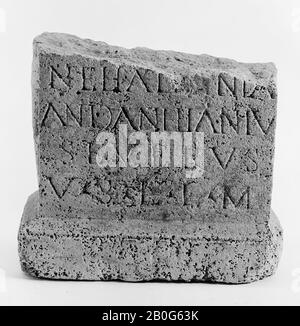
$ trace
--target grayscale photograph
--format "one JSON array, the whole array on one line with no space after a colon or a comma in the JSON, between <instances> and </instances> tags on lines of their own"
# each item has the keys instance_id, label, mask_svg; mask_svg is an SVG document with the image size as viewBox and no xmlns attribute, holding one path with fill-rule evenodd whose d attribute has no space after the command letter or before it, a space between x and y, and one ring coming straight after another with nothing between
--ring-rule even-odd
<instances>
[{"instance_id":1,"label":"grayscale photograph","mask_svg":"<svg viewBox=\"0 0 300 326\"><path fill-rule=\"evenodd\" d=\"M0 306L98 306L97 318L90 312L91 321L122 321L132 324L143 321L197 321L208 306L300 306L300 224L298 203L300 178L299 96L300 78L300 0L269 0L263 1L173 0L89 0L85 1L69 0L0 0L0 24L1 146L0 291Z\"/></svg>"}]
</instances>

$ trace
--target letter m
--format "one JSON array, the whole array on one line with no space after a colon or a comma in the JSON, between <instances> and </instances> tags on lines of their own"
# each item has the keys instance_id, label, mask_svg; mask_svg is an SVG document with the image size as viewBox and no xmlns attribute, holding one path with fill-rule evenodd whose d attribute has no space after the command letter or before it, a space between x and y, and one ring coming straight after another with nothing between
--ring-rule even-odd
<instances>
[{"instance_id":1,"label":"letter m","mask_svg":"<svg viewBox=\"0 0 300 326\"><path fill-rule=\"evenodd\" d=\"M231 192L232 188L224 186L224 190L223 207L224 209L231 208L240 208L249 209L250 207L250 187L248 187L241 192L239 197L235 196L233 196Z\"/></svg>"}]
</instances>

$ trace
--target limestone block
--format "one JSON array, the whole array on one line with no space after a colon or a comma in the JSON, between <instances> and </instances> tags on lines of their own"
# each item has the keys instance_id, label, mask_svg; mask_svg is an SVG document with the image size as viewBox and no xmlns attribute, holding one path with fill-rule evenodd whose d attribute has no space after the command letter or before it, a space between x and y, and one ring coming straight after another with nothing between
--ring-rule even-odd
<instances>
[{"instance_id":1,"label":"limestone block","mask_svg":"<svg viewBox=\"0 0 300 326\"><path fill-rule=\"evenodd\" d=\"M272 274L277 265L281 246L281 234L280 227L270 209L271 200L277 96L276 83L276 67L271 63L240 63L232 60L203 55L194 55L168 51L156 51L144 48L126 49L69 35L45 33L34 39L33 77L33 119L39 187L38 194L29 200L24 215L19 237L20 255L23 269L36 276L55 278L146 280L156 279L175 280L209 280L232 283L249 282ZM141 131L149 134L155 132L204 133L204 173L198 178L187 178L185 167L138 167L124 166L118 155L116 167L102 168L97 163L98 144L97 137L103 131L119 135L121 126L126 124L129 133ZM37 242L43 249L35 250Z\"/></svg>"}]
</instances>

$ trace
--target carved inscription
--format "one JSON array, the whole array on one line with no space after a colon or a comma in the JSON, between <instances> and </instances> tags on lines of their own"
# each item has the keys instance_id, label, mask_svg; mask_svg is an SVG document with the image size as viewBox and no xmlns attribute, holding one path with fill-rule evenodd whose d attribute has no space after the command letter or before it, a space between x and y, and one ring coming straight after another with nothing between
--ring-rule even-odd
<instances>
[{"instance_id":1,"label":"carved inscription","mask_svg":"<svg viewBox=\"0 0 300 326\"><path fill-rule=\"evenodd\" d=\"M39 104L35 120L39 138L39 160L41 167L40 190L46 205L53 200L64 203L71 209L80 200L100 208L105 207L143 208L175 206L190 210L249 210L253 208L267 209L269 204L269 196L263 193L271 184L272 168L268 163L272 158L272 148L276 118L276 90L274 85L262 78L251 78L251 72L245 75L206 69L202 73L181 74L175 75L172 69L154 68L150 65L131 64L125 60L87 60L62 58L58 57L43 59L40 70L43 99ZM191 182L184 178L181 169L171 168L173 175L169 175L168 168L160 168L156 171L142 170L122 174L122 165L108 174L97 166L96 154L98 149L96 139L98 133L104 131L118 133L120 124L127 124L128 131L142 131L161 132L165 131L188 132L203 132L205 141L204 168L204 176L199 180ZM263 178L265 188L258 186ZM165 209L165 219L168 219L168 209ZM250 76L244 80L239 76ZM117 153L118 160L122 153Z\"/></svg>"},{"instance_id":2,"label":"carved inscription","mask_svg":"<svg viewBox=\"0 0 300 326\"><path fill-rule=\"evenodd\" d=\"M236 77L232 77L229 75L221 72L218 76L218 82L217 91L219 96L226 96L230 95L236 97L252 98L255 99L260 97L264 93L268 94L268 96L272 99L276 98L275 90L272 86L254 85L245 81L241 80Z\"/></svg>"},{"instance_id":3,"label":"carved inscription","mask_svg":"<svg viewBox=\"0 0 300 326\"><path fill-rule=\"evenodd\" d=\"M72 89L71 81L77 78L78 86L77 84L78 91L93 91L124 92L132 92L136 90L152 93L169 93L172 89L172 84L164 74L155 72L149 69L138 68L134 68L123 66L115 66L105 61L101 63L101 67L83 67L80 69L73 69L77 70L77 74L72 73L72 69L69 65L65 65L65 69L59 71L56 67L49 65L49 83L50 89L54 89L66 91Z\"/></svg>"},{"instance_id":4,"label":"carved inscription","mask_svg":"<svg viewBox=\"0 0 300 326\"><path fill-rule=\"evenodd\" d=\"M269 116L263 120L256 111L250 108L237 110L230 114L223 109L218 113L211 114L209 110L205 107L193 108L180 108L176 109L172 108L152 107L148 108L142 107L135 109L123 106L119 107L109 107L105 105L94 104L90 103L86 104L83 103L71 106L67 104L60 105L52 103L48 103L44 108L44 112L40 118L40 128L46 127L51 128L72 126L79 127L87 127L110 131L115 129L119 123L127 123L131 129L137 131L144 130L145 124L149 126L150 130L157 131L203 131L209 134L220 134L253 135L268 135L274 126L275 116ZM172 130L168 130L166 122L168 119L172 119ZM183 111L184 115L179 113Z\"/></svg>"},{"instance_id":5,"label":"carved inscription","mask_svg":"<svg viewBox=\"0 0 300 326\"><path fill-rule=\"evenodd\" d=\"M55 66L49 65L49 85L51 89L56 89L62 91L67 91L76 86L70 81L77 79L77 91L86 91L93 92L97 91L120 92L137 92L156 93L185 92L189 93L193 90L203 94L216 95L221 97L226 96L231 96L237 98L261 99L263 96L272 99L276 99L276 91L273 85L261 85L246 81L230 75L226 73L220 73L210 77L197 75L189 77L182 76L181 83L176 83L169 77L162 73L158 73L150 69L127 67L129 66L118 66L102 60L98 66L82 67L77 69L67 64L59 71ZM77 71L77 74L73 72L71 71Z\"/></svg>"},{"instance_id":6,"label":"carved inscription","mask_svg":"<svg viewBox=\"0 0 300 326\"><path fill-rule=\"evenodd\" d=\"M214 203L215 208L230 209L251 209L251 203L250 199L251 195L251 190L249 186L243 188L226 186L217 186L202 194L197 199L192 201L189 192L192 191L191 184L179 183L177 188L170 186L163 182L160 186L153 184L153 180L148 180L138 181L131 184L122 183L117 186L122 189L116 189L112 182L104 179L95 177L84 182L79 178L74 178L66 179L63 186L58 184L54 178L47 178L48 184L54 193L57 199L63 199L67 194L72 195L78 198L83 195L88 195L100 205L108 206L115 205L120 205L128 207L139 206L160 206L163 204L177 204L186 207L196 207L200 209L205 206L210 201Z\"/></svg>"}]
</instances>

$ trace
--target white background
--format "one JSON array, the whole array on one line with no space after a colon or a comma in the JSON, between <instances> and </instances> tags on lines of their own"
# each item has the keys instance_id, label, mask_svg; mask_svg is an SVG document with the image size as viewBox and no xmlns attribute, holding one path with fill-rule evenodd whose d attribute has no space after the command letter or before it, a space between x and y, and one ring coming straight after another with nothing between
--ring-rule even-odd
<instances>
[{"instance_id":1,"label":"white background","mask_svg":"<svg viewBox=\"0 0 300 326\"><path fill-rule=\"evenodd\" d=\"M260 304L300 304L300 215L299 211L300 157L299 127L300 123L300 0L221 1L209 0L196 1L186 0L129 0L125 1L109 0L92 1L86 0L0 1L0 154L0 200L0 305L21 304L47 304L132 305L163 305ZM26 277L20 270L17 252L17 232L23 208L28 195L37 189L37 183L32 131L31 100L31 76L32 42L33 37L45 31L69 33L126 47L144 46L156 49L169 49L198 54L205 53L246 62L265 62L272 61L277 65L279 95L276 137L276 148L272 205L284 228L284 250L278 271L273 277L247 285L234 285L146 283L136 284L109 282L71 282L36 280Z\"/></svg>"}]
</instances>

